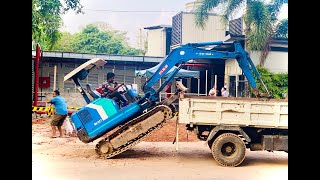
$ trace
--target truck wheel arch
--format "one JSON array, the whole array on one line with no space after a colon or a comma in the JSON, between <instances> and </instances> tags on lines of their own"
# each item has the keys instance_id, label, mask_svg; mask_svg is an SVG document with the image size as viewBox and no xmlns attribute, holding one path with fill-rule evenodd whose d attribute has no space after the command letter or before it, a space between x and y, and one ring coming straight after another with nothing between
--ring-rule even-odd
<instances>
[{"instance_id":1,"label":"truck wheel arch","mask_svg":"<svg viewBox=\"0 0 320 180\"><path fill-rule=\"evenodd\" d=\"M243 131L241 127L237 126L215 126L210 132L206 141L211 149L212 142L221 134L224 133L229 132L233 133L236 132L236 134L240 133L244 138L247 142L251 142L251 138Z\"/></svg>"}]
</instances>

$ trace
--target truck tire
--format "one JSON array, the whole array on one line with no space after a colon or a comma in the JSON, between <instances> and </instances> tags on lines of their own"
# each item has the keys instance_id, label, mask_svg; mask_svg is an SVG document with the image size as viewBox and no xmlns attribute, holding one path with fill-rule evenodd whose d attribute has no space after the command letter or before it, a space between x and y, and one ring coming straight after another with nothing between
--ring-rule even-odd
<instances>
[{"instance_id":1,"label":"truck tire","mask_svg":"<svg viewBox=\"0 0 320 180\"><path fill-rule=\"evenodd\" d=\"M226 133L219 135L214 141L211 148L212 154L214 159L222 166L237 166L241 164L245 157L246 149L245 143L244 142L240 137L235 134L231 133Z\"/></svg>"}]
</instances>

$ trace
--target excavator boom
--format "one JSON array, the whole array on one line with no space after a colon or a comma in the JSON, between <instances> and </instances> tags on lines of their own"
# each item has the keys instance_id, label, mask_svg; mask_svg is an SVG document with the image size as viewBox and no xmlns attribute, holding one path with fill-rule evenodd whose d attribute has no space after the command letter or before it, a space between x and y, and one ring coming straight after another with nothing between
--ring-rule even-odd
<instances>
[{"instance_id":1,"label":"excavator boom","mask_svg":"<svg viewBox=\"0 0 320 180\"><path fill-rule=\"evenodd\" d=\"M240 43L236 42L228 42L219 41L215 42L191 43L183 45L172 50L172 51L161 63L158 69L150 79L144 84L143 89L144 93L150 96L152 102L158 100L158 93L162 91L165 86L172 80L181 68L181 65L186 64L189 60L198 59L208 59L212 60L227 59L236 59L245 76L246 76L252 88L256 89L257 85L254 78L254 74L258 78L260 82L264 85L262 80L259 74L247 52L243 49ZM156 83L172 68L175 68L169 75L163 83L157 90L153 89L153 85ZM267 92L269 93L266 87L264 86ZM218 50L214 49L219 46ZM224 50L220 50L222 46Z\"/></svg>"}]
</instances>

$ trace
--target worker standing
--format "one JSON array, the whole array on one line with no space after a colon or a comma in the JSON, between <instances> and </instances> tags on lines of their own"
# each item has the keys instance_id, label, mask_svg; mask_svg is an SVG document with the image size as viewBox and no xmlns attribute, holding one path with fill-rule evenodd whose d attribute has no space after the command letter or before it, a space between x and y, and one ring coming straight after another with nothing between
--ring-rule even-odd
<instances>
[{"instance_id":1,"label":"worker standing","mask_svg":"<svg viewBox=\"0 0 320 180\"><path fill-rule=\"evenodd\" d=\"M229 92L225 86L223 88L222 86L221 93L222 97L229 97Z\"/></svg>"},{"instance_id":2,"label":"worker standing","mask_svg":"<svg viewBox=\"0 0 320 180\"><path fill-rule=\"evenodd\" d=\"M53 98L47 103L50 103L54 105L55 112L52 119L51 124L52 130L52 134L51 138L56 138L56 127L57 127L60 134L59 138L60 137L63 137L63 135L61 127L68 114L68 111L65 99L61 96L60 97L60 92L57 90L56 89L53 93Z\"/></svg>"},{"instance_id":3,"label":"worker standing","mask_svg":"<svg viewBox=\"0 0 320 180\"><path fill-rule=\"evenodd\" d=\"M216 96L217 93L215 88L213 87L212 87L209 92L208 95L211 96Z\"/></svg>"}]
</instances>

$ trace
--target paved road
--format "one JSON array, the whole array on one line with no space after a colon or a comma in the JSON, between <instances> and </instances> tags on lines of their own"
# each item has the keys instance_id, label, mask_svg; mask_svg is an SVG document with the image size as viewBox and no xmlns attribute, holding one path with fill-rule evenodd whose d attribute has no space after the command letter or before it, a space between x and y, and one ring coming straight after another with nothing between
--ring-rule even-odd
<instances>
[{"instance_id":1,"label":"paved road","mask_svg":"<svg viewBox=\"0 0 320 180\"><path fill-rule=\"evenodd\" d=\"M208 147L201 142L180 142L178 152L175 151L176 146L170 142L141 142L130 150L111 159L104 159L97 157L94 151L94 143L89 144L79 143L77 139L70 140L60 139L58 138L53 140L37 140L33 141L32 168L32 179L37 180L122 180L176 180L180 179L185 180L214 180L218 179L225 180L281 180L288 179L288 154L283 152L247 151L246 158L240 166L236 167L223 167L218 165L213 158Z\"/></svg>"}]
</instances>

